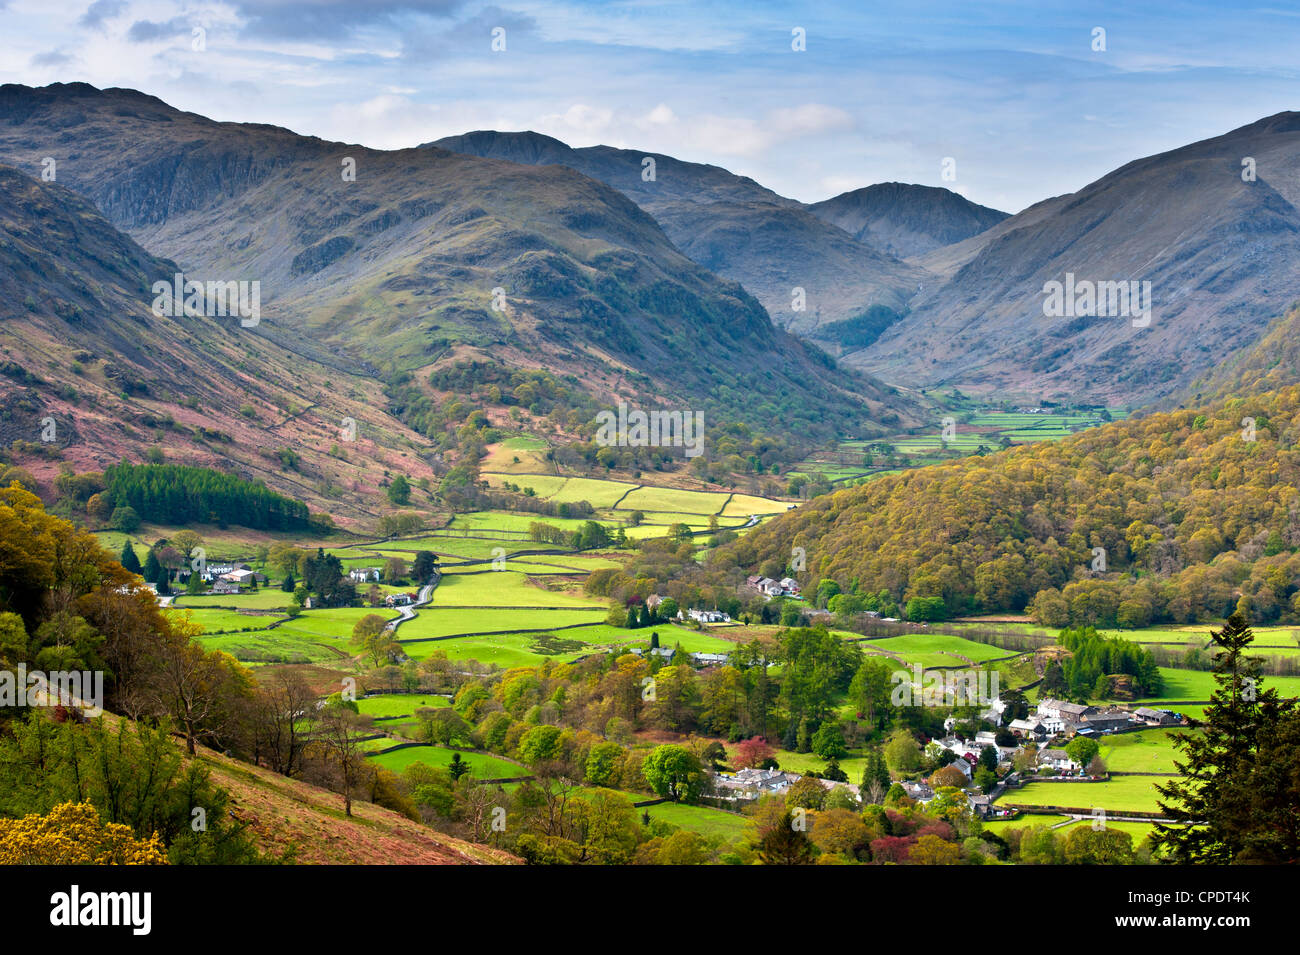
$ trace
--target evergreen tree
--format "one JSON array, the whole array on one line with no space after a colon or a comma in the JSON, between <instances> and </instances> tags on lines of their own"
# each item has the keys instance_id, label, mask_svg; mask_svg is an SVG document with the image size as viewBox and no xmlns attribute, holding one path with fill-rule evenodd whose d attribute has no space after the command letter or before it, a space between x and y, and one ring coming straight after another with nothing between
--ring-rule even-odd
<instances>
[{"instance_id":1,"label":"evergreen tree","mask_svg":"<svg viewBox=\"0 0 1300 955\"><path fill-rule=\"evenodd\" d=\"M780 823L765 832L759 842L758 852L761 862L766 865L788 865L811 864L813 860L813 846L806 832L796 826L793 814L787 810Z\"/></svg>"},{"instance_id":2,"label":"evergreen tree","mask_svg":"<svg viewBox=\"0 0 1300 955\"><path fill-rule=\"evenodd\" d=\"M156 554L155 550L151 548L148 552L143 567L143 575L146 580L150 582L156 582L161 566Z\"/></svg>"},{"instance_id":3,"label":"evergreen tree","mask_svg":"<svg viewBox=\"0 0 1300 955\"><path fill-rule=\"evenodd\" d=\"M159 566L157 573L154 579L157 589L157 593L161 596L165 596L170 595L171 591L170 584L170 575L166 568Z\"/></svg>"},{"instance_id":4,"label":"evergreen tree","mask_svg":"<svg viewBox=\"0 0 1300 955\"><path fill-rule=\"evenodd\" d=\"M285 575L281 587L282 592L291 593L296 589L296 582L292 573L290 572Z\"/></svg>"},{"instance_id":5,"label":"evergreen tree","mask_svg":"<svg viewBox=\"0 0 1300 955\"><path fill-rule=\"evenodd\" d=\"M119 561L125 570L135 574L140 574L142 571L142 566L129 539L124 542Z\"/></svg>"},{"instance_id":6,"label":"evergreen tree","mask_svg":"<svg viewBox=\"0 0 1300 955\"><path fill-rule=\"evenodd\" d=\"M1213 668L1217 687L1206 710L1202 734L1178 734L1174 743L1185 757L1174 762L1182 778L1154 787L1164 799L1157 802L1162 812L1175 819L1197 821L1195 826L1156 825L1152 840L1169 851L1173 861L1182 864L1224 864L1247 861L1295 861L1300 850L1300 824L1296 822L1293 797L1297 765L1293 754L1286 770L1286 746L1294 745L1300 720L1294 700L1282 700L1275 689L1260 691L1260 661L1245 652L1255 637L1243 615L1232 614L1221 631L1210 634L1218 651Z\"/></svg>"}]
</instances>

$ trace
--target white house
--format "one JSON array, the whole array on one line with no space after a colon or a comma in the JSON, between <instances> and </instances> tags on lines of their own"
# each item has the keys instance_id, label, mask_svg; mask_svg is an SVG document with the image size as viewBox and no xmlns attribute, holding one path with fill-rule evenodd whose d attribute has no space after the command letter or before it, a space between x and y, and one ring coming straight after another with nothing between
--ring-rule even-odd
<instances>
[{"instance_id":1,"label":"white house","mask_svg":"<svg viewBox=\"0 0 1300 955\"><path fill-rule=\"evenodd\" d=\"M1038 754L1038 766L1052 769L1058 772L1078 772L1082 767L1067 754L1065 750L1057 749L1046 749Z\"/></svg>"},{"instance_id":2,"label":"white house","mask_svg":"<svg viewBox=\"0 0 1300 955\"><path fill-rule=\"evenodd\" d=\"M381 568L377 567L366 567L364 568L355 568L349 571L348 575L350 580L357 583L372 582L378 582L381 578Z\"/></svg>"},{"instance_id":3,"label":"white house","mask_svg":"<svg viewBox=\"0 0 1300 955\"><path fill-rule=\"evenodd\" d=\"M731 619L729 615L715 610L706 610L692 609L687 612L687 618L703 623L730 623Z\"/></svg>"},{"instance_id":4,"label":"white house","mask_svg":"<svg viewBox=\"0 0 1300 955\"><path fill-rule=\"evenodd\" d=\"M785 792L800 776L778 770L766 770L754 768L746 768L733 773L716 773L713 778L714 791L719 798L731 801L753 801L764 795L773 795Z\"/></svg>"}]
</instances>

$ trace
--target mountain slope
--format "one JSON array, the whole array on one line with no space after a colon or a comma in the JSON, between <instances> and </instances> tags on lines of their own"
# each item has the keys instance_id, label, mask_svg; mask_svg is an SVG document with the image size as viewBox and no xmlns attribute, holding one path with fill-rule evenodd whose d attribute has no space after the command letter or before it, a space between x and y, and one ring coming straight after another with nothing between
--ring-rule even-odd
<instances>
[{"instance_id":1,"label":"mountain slope","mask_svg":"<svg viewBox=\"0 0 1300 955\"><path fill-rule=\"evenodd\" d=\"M1277 312L1300 293L1300 113L1283 113L1215 138L1133 162L1073 194L1044 201L963 242L933 251L914 260L947 281L929 286L914 301L909 315L848 361L885 378L1039 397L1068 395L1097 401L1146 402L1174 393L1225 356L1256 341ZM1043 311L1045 282L1065 282L1067 272L1084 281L1150 280L1153 309L1150 327L1135 328L1127 318L1099 316L1047 318ZM1243 157L1255 160L1258 181L1243 182Z\"/></svg>"},{"instance_id":2,"label":"mountain slope","mask_svg":"<svg viewBox=\"0 0 1300 955\"><path fill-rule=\"evenodd\" d=\"M426 148L384 152L304 137L273 127L212 122L136 92L75 85L41 88L0 86L0 158L35 172L43 155L63 156L58 181L87 196L143 245L209 278L260 280L263 318L254 333L344 372L392 379L464 357L564 374L602 400L674 401L759 423L778 414L819 434L838 426L866 429L907 402L870 380L836 371L825 358L773 327L759 304L734 283L723 282L677 252L652 218L619 192L561 166L527 167ZM342 176L347 160L355 161L355 182Z\"/></svg>"},{"instance_id":3,"label":"mountain slope","mask_svg":"<svg viewBox=\"0 0 1300 955\"><path fill-rule=\"evenodd\" d=\"M1272 324L1266 334L1253 345L1214 367L1189 387L1181 397L1186 402L1194 404L1211 399L1222 399L1267 389L1284 387L1300 380L1300 304L1293 304L1289 310Z\"/></svg>"},{"instance_id":4,"label":"mountain slope","mask_svg":"<svg viewBox=\"0 0 1300 955\"><path fill-rule=\"evenodd\" d=\"M947 189L894 182L878 184L841 194L808 207L817 217L837 226L864 243L903 259L923 254L970 238L1008 218L1008 214L974 203Z\"/></svg>"},{"instance_id":5,"label":"mountain slope","mask_svg":"<svg viewBox=\"0 0 1300 955\"><path fill-rule=\"evenodd\" d=\"M1030 610L1046 626L1084 625L1142 627L1152 622L1190 623L1225 616L1241 606L1256 625L1300 621L1300 476L1300 384L1272 391L1255 391L1188 410L1152 414L1083 431L1058 442L1044 442L881 477L869 484L817 497L757 528L744 538L714 552L707 570L720 584L741 585L747 573L780 571L800 547L806 553L805 592L827 577L865 596L882 592L901 607L913 597L939 598L946 615ZM1243 434L1245 416L1256 422L1254 434Z\"/></svg>"},{"instance_id":6,"label":"mountain slope","mask_svg":"<svg viewBox=\"0 0 1300 955\"><path fill-rule=\"evenodd\" d=\"M64 464L78 471L99 470L127 456L139 460L152 445L165 443L169 461L231 470L322 509L324 502L344 523L367 513L384 467L397 467L415 435L385 412L378 383L346 375L251 334L235 318L158 316L151 310L153 281L173 281L177 266L154 257L110 225L90 203L61 185L39 182L11 168L0 165L0 395L0 441L38 480L49 484ZM348 461L326 454L348 412L357 420L357 440ZM425 463L405 461L401 466L411 474L433 474ZM324 490L346 486L354 493L336 503ZM288 463L277 452L288 446L296 450Z\"/></svg>"},{"instance_id":7,"label":"mountain slope","mask_svg":"<svg viewBox=\"0 0 1300 955\"><path fill-rule=\"evenodd\" d=\"M925 272L859 241L798 203L719 167L682 161L670 156L602 146L572 148L555 139L531 132L504 132L485 130L439 140L429 146L466 154L532 165L564 165L616 188L652 215L675 245L696 263L741 284L763 304L778 325L804 335L822 325L856 317L875 305L900 313L919 286L929 279ZM795 287L805 290L806 309L795 311L792 306ZM654 159L654 181L642 179L645 159Z\"/></svg>"}]
</instances>

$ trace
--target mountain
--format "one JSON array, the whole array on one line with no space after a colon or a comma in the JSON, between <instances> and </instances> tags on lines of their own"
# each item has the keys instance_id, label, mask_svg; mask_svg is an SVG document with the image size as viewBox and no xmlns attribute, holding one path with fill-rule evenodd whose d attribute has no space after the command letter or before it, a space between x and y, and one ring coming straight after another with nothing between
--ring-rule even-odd
<instances>
[{"instance_id":1,"label":"mountain","mask_svg":"<svg viewBox=\"0 0 1300 955\"><path fill-rule=\"evenodd\" d=\"M910 313L845 360L889 381L908 381L921 386L952 385L977 393L1025 396L1029 400L1066 396L1099 402L1145 403L1175 394L1230 355L1257 342L1272 319L1300 293L1300 114L1288 111L1223 135L1130 163L1075 193L1043 201L962 242L933 250L912 260L940 277L913 300ZM1067 274L1077 281L1150 281L1151 321L1144 328L1119 315L1044 316L1045 283L1067 283ZM1243 181L1246 159L1253 161L1255 181Z\"/></svg>"},{"instance_id":2,"label":"mountain","mask_svg":"<svg viewBox=\"0 0 1300 955\"><path fill-rule=\"evenodd\" d=\"M64 465L78 472L97 470L165 445L167 460L229 471L331 512L344 523L368 513L367 498L377 497L384 468L399 468L413 477L434 475L426 463L403 459L417 434L387 414L379 382L348 375L252 334L231 318L157 316L152 309L154 281L172 282L178 266L153 256L107 221L88 201L62 185L37 181L7 165L0 168L0 443L47 489ZM357 438L347 459L327 453L346 414L355 417Z\"/></svg>"},{"instance_id":3,"label":"mountain","mask_svg":"<svg viewBox=\"0 0 1300 955\"><path fill-rule=\"evenodd\" d=\"M1287 312L1272 323L1265 335L1253 345L1212 368L1188 388L1181 398L1186 403L1197 404L1210 399L1224 399L1240 394L1281 387L1300 381L1300 303L1293 303Z\"/></svg>"},{"instance_id":4,"label":"mountain","mask_svg":"<svg viewBox=\"0 0 1300 955\"><path fill-rule=\"evenodd\" d=\"M1249 391L1187 409L1144 415L1091 428L1068 437L882 476L867 484L816 497L712 553L707 567L689 568L691 590L709 600L743 585L747 573L782 574L794 552L806 555L806 567L795 569L807 593L826 577L857 596L860 608L923 620L972 613L1031 612L1042 625L1141 628L1153 623L1187 624L1224 617L1240 608L1255 625L1300 622L1300 458L1294 447L1300 428L1300 383L1269 391L1266 382ZM1246 416L1256 423L1249 436L1242 429Z\"/></svg>"},{"instance_id":5,"label":"mountain","mask_svg":"<svg viewBox=\"0 0 1300 955\"><path fill-rule=\"evenodd\" d=\"M947 189L894 182L888 182L854 190L808 206L810 211L823 220L839 227L861 242L903 259L919 255L962 241L985 231L1008 217L1007 213L976 204Z\"/></svg>"},{"instance_id":6,"label":"mountain","mask_svg":"<svg viewBox=\"0 0 1300 955\"><path fill-rule=\"evenodd\" d=\"M563 165L616 188L653 216L676 247L696 263L743 286L760 301L779 326L806 336L821 326L858 317L874 307L900 314L919 286L931 279L924 271L847 234L837 223L746 178L715 166L687 162L662 154L599 146L575 148L539 133L480 130L436 141L427 145L460 153L530 165ZM794 288L803 288L807 308L793 309ZM654 161L654 180L643 178L647 158Z\"/></svg>"},{"instance_id":7,"label":"mountain","mask_svg":"<svg viewBox=\"0 0 1300 955\"><path fill-rule=\"evenodd\" d=\"M599 400L687 403L714 416L766 424L776 417L799 434L828 435L837 427L879 432L881 419L897 424L912 406L892 390L850 372L773 326L760 304L735 282L723 281L681 254L649 215L618 191L563 166L524 166L430 148L384 151L325 141L265 125L222 123L179 110L141 92L57 84L42 88L0 86L0 159L36 174L44 157L57 158L57 181L92 200L116 227L201 279L260 281L263 317L248 334L344 374L412 385L433 402L439 400L425 380L430 369L462 359L555 373Z\"/></svg>"}]
</instances>

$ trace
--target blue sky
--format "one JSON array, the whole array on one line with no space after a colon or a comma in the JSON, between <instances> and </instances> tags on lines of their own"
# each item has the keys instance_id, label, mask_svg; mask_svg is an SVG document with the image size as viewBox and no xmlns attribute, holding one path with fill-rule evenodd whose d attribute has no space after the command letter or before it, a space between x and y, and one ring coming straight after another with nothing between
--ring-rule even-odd
<instances>
[{"instance_id":1,"label":"blue sky","mask_svg":"<svg viewBox=\"0 0 1300 955\"><path fill-rule=\"evenodd\" d=\"M142 89L180 108L225 120L275 123L307 134L383 148L408 146L475 128L536 129L578 146L605 143L722 165L792 197L812 202L852 188L891 180L948 186L981 203L1014 212L1048 196L1072 191L1132 159L1202 139L1300 105L1300 2L1234 8L1225 3L928 3L607 2L427 0L224 0L0 0L0 81L38 85L67 80ZM956 181L941 180L942 162L955 159ZM792 50L793 29L805 31L806 50ZM493 29L504 29L505 50L492 51ZM1093 50L1095 27L1105 30L1105 50ZM194 50L194 29L203 29L204 49Z\"/></svg>"}]
</instances>

